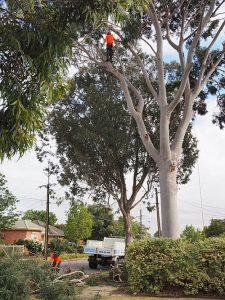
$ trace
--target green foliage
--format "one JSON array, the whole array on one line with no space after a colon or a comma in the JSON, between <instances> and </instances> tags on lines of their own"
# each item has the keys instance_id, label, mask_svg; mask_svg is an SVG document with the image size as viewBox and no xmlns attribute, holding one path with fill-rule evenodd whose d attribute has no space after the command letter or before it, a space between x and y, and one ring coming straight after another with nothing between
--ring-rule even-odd
<instances>
[{"instance_id":1,"label":"green foliage","mask_svg":"<svg viewBox=\"0 0 225 300\"><path fill-rule=\"evenodd\" d=\"M15 222L18 218L19 214L16 210L16 205L18 201L14 195L10 192L7 186L7 182L4 175L0 173L0 231L1 231L6 228L10 228Z\"/></svg>"},{"instance_id":2,"label":"green foliage","mask_svg":"<svg viewBox=\"0 0 225 300\"><path fill-rule=\"evenodd\" d=\"M89 239L98 240L103 240L103 238L112 235L113 231L113 216L112 209L108 206L101 203L95 203L97 204L89 205L87 210L91 213L93 221L93 224L91 236L90 235Z\"/></svg>"},{"instance_id":3,"label":"green foliage","mask_svg":"<svg viewBox=\"0 0 225 300\"><path fill-rule=\"evenodd\" d=\"M11 300L27 300L31 297L32 291L36 291L36 292L41 299L52 300L70 300L75 299L74 294L74 285L68 282L63 282L58 284L53 284L53 280L56 276L51 267L46 263L42 263L30 260L30 261L19 260L15 258L16 259L0 259L0 299Z\"/></svg>"},{"instance_id":4,"label":"green foliage","mask_svg":"<svg viewBox=\"0 0 225 300\"><path fill-rule=\"evenodd\" d=\"M139 239L144 237L149 236L148 230L143 224L141 229L140 223L135 220L133 217L131 221L132 225L132 231L134 239ZM119 236L123 237L125 236L125 232L124 221L122 216L121 215L118 219L113 221L112 234L114 236Z\"/></svg>"},{"instance_id":5,"label":"green foliage","mask_svg":"<svg viewBox=\"0 0 225 300\"><path fill-rule=\"evenodd\" d=\"M38 220L44 222L46 221L46 211L44 210L37 210L29 209L23 214L22 219L25 220L29 220L33 221ZM49 212L49 224L54 226L57 221L57 217L56 217L55 213L51 212Z\"/></svg>"},{"instance_id":6,"label":"green foliage","mask_svg":"<svg viewBox=\"0 0 225 300\"><path fill-rule=\"evenodd\" d=\"M78 241L89 237L91 235L92 225L93 224L92 217L87 208L82 204L78 204L73 206L72 206L69 211L65 228L65 234L68 239L73 242L75 242L77 248Z\"/></svg>"},{"instance_id":7,"label":"green foliage","mask_svg":"<svg viewBox=\"0 0 225 300\"><path fill-rule=\"evenodd\" d=\"M210 237L219 236L223 234L225 234L225 219L212 219L209 226L208 226L204 229L206 237Z\"/></svg>"},{"instance_id":8,"label":"green foliage","mask_svg":"<svg viewBox=\"0 0 225 300\"><path fill-rule=\"evenodd\" d=\"M14 244L19 245L24 245L28 250L30 255L31 254L36 254L41 252L43 247L41 242L36 241L27 239L20 239Z\"/></svg>"},{"instance_id":9,"label":"green foliage","mask_svg":"<svg viewBox=\"0 0 225 300\"><path fill-rule=\"evenodd\" d=\"M48 247L50 251L56 251L60 253L64 252L69 253L74 253L76 249L76 245L75 247L74 243L68 242L67 240L63 240L55 238L50 240L49 245ZM78 251L79 253L79 249L78 247Z\"/></svg>"},{"instance_id":10,"label":"green foliage","mask_svg":"<svg viewBox=\"0 0 225 300\"><path fill-rule=\"evenodd\" d=\"M225 295L225 239L211 238L203 241L199 241L192 243L183 240L155 239L138 241L130 244L126 254L126 264L128 275L128 280L131 290L135 292L148 292L156 294L162 291L168 291L172 289L187 295L207 294L211 294Z\"/></svg>"},{"instance_id":11,"label":"green foliage","mask_svg":"<svg viewBox=\"0 0 225 300\"><path fill-rule=\"evenodd\" d=\"M181 237L191 242L193 242L204 239L204 233L197 229L197 230L191 225L186 225L186 226L181 235Z\"/></svg>"},{"instance_id":12,"label":"green foliage","mask_svg":"<svg viewBox=\"0 0 225 300\"><path fill-rule=\"evenodd\" d=\"M17 152L23 154L25 150L32 146L35 138L35 131L41 129L46 106L54 100L64 95L66 90L66 85L63 80L71 52L72 41L67 32L62 27L60 21L55 14L56 10L49 5L44 5L41 10L40 7L31 5L31 1L22 0L7 6L8 2L0 3L0 30L1 40L0 44L1 68L0 86L2 105L0 112L1 119L0 144L0 159L7 157L11 157Z\"/></svg>"}]
</instances>

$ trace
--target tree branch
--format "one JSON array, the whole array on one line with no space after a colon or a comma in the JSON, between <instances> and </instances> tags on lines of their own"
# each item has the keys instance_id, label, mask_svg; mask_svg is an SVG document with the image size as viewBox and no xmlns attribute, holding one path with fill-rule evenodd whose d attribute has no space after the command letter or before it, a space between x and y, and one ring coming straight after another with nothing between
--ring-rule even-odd
<instances>
[{"instance_id":1,"label":"tree branch","mask_svg":"<svg viewBox=\"0 0 225 300\"><path fill-rule=\"evenodd\" d=\"M139 56L129 44L129 48L131 52L135 57L142 71L142 73L144 77L146 84L157 103L159 104L159 97L152 84L149 78L149 76L140 57Z\"/></svg>"},{"instance_id":2,"label":"tree branch","mask_svg":"<svg viewBox=\"0 0 225 300\"><path fill-rule=\"evenodd\" d=\"M167 105L166 89L165 78L164 70L163 55L163 41L161 28L158 20L156 10L155 12L155 7L152 1L151 1L149 6L148 13L156 32L157 51L156 58L158 74L158 78L160 78L159 83L159 99L160 105L164 106Z\"/></svg>"}]
</instances>

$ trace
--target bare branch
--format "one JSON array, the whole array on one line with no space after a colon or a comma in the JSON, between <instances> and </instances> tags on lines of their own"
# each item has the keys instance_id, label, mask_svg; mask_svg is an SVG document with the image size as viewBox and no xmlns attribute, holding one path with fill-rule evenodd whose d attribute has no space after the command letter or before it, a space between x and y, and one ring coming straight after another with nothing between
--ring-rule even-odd
<instances>
[{"instance_id":1,"label":"bare branch","mask_svg":"<svg viewBox=\"0 0 225 300\"><path fill-rule=\"evenodd\" d=\"M142 37L141 40L143 40L150 48L155 55L156 55L156 51L154 49L151 44Z\"/></svg>"},{"instance_id":2,"label":"bare branch","mask_svg":"<svg viewBox=\"0 0 225 300\"><path fill-rule=\"evenodd\" d=\"M154 98L157 102L159 105L159 97L152 84L149 78L149 76L140 57L139 56L129 44L129 48L131 52L135 57L138 63L141 68L145 81L148 87Z\"/></svg>"},{"instance_id":3,"label":"bare branch","mask_svg":"<svg viewBox=\"0 0 225 300\"><path fill-rule=\"evenodd\" d=\"M163 53L163 41L161 28L159 23L153 2L150 2L148 13L156 32L157 51L156 58L158 74L158 78L160 78L159 83L159 97L160 105L164 105L163 106L167 104L166 89L164 72Z\"/></svg>"},{"instance_id":4,"label":"bare branch","mask_svg":"<svg viewBox=\"0 0 225 300\"><path fill-rule=\"evenodd\" d=\"M207 49L204 57L202 63L202 65L199 76L198 81L197 81L194 93L195 95L198 89L199 91L200 86L203 86L201 85L204 75L204 74L208 65L207 62L209 58L210 52L211 49L217 40L217 39L225 25L225 20L221 25L219 29L213 39L209 45ZM220 52L223 54L225 53L225 48L224 50ZM213 61L213 56L209 59L211 59L211 64Z\"/></svg>"}]
</instances>

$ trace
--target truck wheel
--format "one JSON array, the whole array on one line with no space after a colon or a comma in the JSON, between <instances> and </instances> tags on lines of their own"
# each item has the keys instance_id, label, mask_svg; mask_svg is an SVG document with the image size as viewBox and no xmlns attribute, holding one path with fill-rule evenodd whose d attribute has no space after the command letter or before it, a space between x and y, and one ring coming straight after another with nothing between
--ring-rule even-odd
<instances>
[{"instance_id":1,"label":"truck wheel","mask_svg":"<svg viewBox=\"0 0 225 300\"><path fill-rule=\"evenodd\" d=\"M94 262L89 262L89 268L92 269L96 269L98 265Z\"/></svg>"}]
</instances>

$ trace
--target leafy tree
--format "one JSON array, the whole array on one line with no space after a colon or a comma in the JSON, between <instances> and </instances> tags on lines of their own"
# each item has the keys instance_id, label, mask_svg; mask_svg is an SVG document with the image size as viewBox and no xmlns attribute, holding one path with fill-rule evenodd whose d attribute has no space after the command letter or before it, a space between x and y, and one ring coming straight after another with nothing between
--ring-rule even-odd
<instances>
[{"instance_id":1,"label":"leafy tree","mask_svg":"<svg viewBox=\"0 0 225 300\"><path fill-rule=\"evenodd\" d=\"M196 229L191 225L186 225L186 226L181 235L182 238L187 239L187 240L192 242L203 239L204 235L200 230Z\"/></svg>"},{"instance_id":2,"label":"leafy tree","mask_svg":"<svg viewBox=\"0 0 225 300\"><path fill-rule=\"evenodd\" d=\"M159 179L161 200L162 232L163 236L177 238L179 234L177 199L177 171L184 145L184 139L192 119L196 113L206 114L206 101L208 94L217 97L217 102L221 112L214 116L214 121L222 128L225 122L224 69L224 61L225 47L222 47L220 38L225 25L225 21L219 17L224 0L191 0L177 1L151 0L143 13L135 9L129 10L130 14L119 23L106 23L105 26L118 35L124 47L123 49L118 45L114 55L114 63L106 62L104 52L94 39L90 40L90 35L77 42L77 51L82 55L79 61L83 64L82 57L89 59L94 65L98 65L101 70L105 70L114 76L118 81L124 93L129 112L136 122L141 140L147 151L156 164L159 172ZM175 50L177 60L168 64L164 62L166 53L167 42ZM136 73L131 71L131 65L135 64L145 82L145 90L136 79ZM157 118L148 109L149 100L153 102L158 111ZM120 56L122 51L126 51L128 59ZM150 70L148 61L150 55L152 59L152 67ZM141 42L146 47L140 48ZM160 138L155 140L155 133ZM158 127L154 126L157 120Z\"/></svg>"},{"instance_id":3,"label":"leafy tree","mask_svg":"<svg viewBox=\"0 0 225 300\"><path fill-rule=\"evenodd\" d=\"M205 227L205 229L204 229L206 237L211 237L218 236L225 233L225 219L212 219L209 226Z\"/></svg>"},{"instance_id":4,"label":"leafy tree","mask_svg":"<svg viewBox=\"0 0 225 300\"><path fill-rule=\"evenodd\" d=\"M23 213L22 219L27 219L32 221L37 220L44 222L46 222L46 211L44 210L36 210L30 209ZM55 225L56 221L57 223L57 218L54 212L49 212L49 224L51 225Z\"/></svg>"},{"instance_id":5,"label":"leafy tree","mask_svg":"<svg viewBox=\"0 0 225 300\"><path fill-rule=\"evenodd\" d=\"M130 213L133 208L147 197L153 184L158 184L158 175L155 162L150 158L141 142L134 122L124 106L124 96L121 92L121 88L113 77L101 70L85 66L75 76L69 97L54 106L46 124L46 129L42 135L42 142L39 148L38 156L40 160L49 152L45 148L49 143L48 132L55 138L57 149L56 156L59 160L56 170L60 184L69 187L72 195L85 192L91 193L95 199L104 198L109 194L117 202L123 216L126 230L126 242L129 243L132 239L131 217ZM197 156L196 141L191 134L191 126L185 138L185 150L180 166L178 179L180 183L186 183L188 179ZM154 115L157 124L157 110L151 101L147 107ZM136 74L136 79L141 87L144 83L135 67L132 72ZM128 183L126 177L129 173L132 178L132 191L128 194ZM156 126L155 134L156 144L158 137L158 129Z\"/></svg>"},{"instance_id":6,"label":"leafy tree","mask_svg":"<svg viewBox=\"0 0 225 300\"><path fill-rule=\"evenodd\" d=\"M108 237L112 235L113 229L113 216L112 209L108 206L101 203L97 203L90 205L87 207L89 212L92 216L93 222L92 232L90 237L89 238L89 239L98 240L103 240L104 237Z\"/></svg>"},{"instance_id":7,"label":"leafy tree","mask_svg":"<svg viewBox=\"0 0 225 300\"><path fill-rule=\"evenodd\" d=\"M7 157L11 157L18 151L21 155L33 144L35 137L35 131L41 128L46 106L66 92L66 87L63 80L71 57L73 43L86 32L93 30L97 21L103 20L107 20L108 15L113 11L118 21L124 9L132 6L137 7L141 6L142 1L129 1L129 4L123 1L90 1L72 0L65 1L57 0L44 1L28 0L13 1L9 0L1 1L0 3L0 33L1 37L0 44L0 54L1 64L0 85L2 105L0 110L1 130L0 159Z\"/></svg>"},{"instance_id":8,"label":"leafy tree","mask_svg":"<svg viewBox=\"0 0 225 300\"><path fill-rule=\"evenodd\" d=\"M72 206L69 211L65 228L65 235L68 239L76 244L76 249L78 245L79 240L86 239L91 236L92 227L93 223L92 217L85 205L81 204L77 204L73 206Z\"/></svg>"},{"instance_id":9,"label":"leafy tree","mask_svg":"<svg viewBox=\"0 0 225 300\"><path fill-rule=\"evenodd\" d=\"M0 173L0 233L4 228L9 228L14 225L15 222L18 218L20 214L17 212L16 205L18 201L14 195L10 192L7 186L7 182L4 175Z\"/></svg>"}]
</instances>

